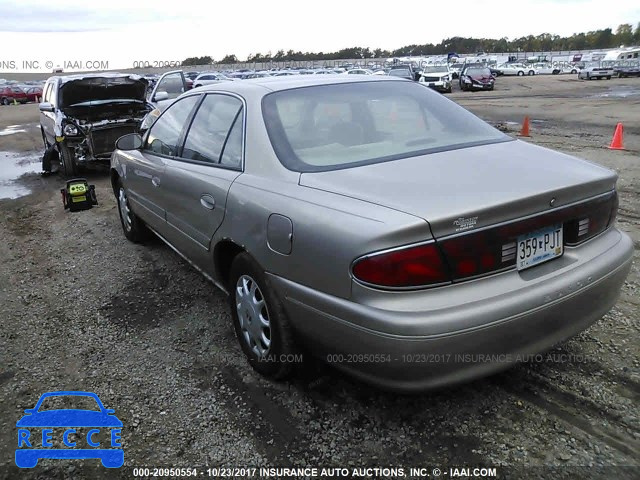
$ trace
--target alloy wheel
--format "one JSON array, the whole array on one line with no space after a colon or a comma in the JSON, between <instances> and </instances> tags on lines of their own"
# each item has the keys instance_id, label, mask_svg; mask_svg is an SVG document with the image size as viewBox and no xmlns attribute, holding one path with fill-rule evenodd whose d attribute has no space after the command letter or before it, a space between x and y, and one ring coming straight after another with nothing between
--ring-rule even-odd
<instances>
[{"instance_id":1,"label":"alloy wheel","mask_svg":"<svg viewBox=\"0 0 640 480\"><path fill-rule=\"evenodd\" d=\"M132 224L131 215L125 191L123 187L120 187L119 192L118 199L118 203L123 225L126 231L130 232L132 228Z\"/></svg>"}]
</instances>

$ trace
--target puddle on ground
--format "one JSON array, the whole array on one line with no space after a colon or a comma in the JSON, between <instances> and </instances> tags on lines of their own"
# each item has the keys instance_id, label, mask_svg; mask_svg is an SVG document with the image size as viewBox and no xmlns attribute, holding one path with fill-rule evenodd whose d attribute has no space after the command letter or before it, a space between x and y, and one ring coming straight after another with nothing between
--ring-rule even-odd
<instances>
[{"instance_id":1,"label":"puddle on ground","mask_svg":"<svg viewBox=\"0 0 640 480\"><path fill-rule=\"evenodd\" d=\"M636 96L640 96L640 89L636 86L614 86L616 87L611 87L605 92L603 92L592 95L592 97L599 98L624 98Z\"/></svg>"},{"instance_id":2,"label":"puddle on ground","mask_svg":"<svg viewBox=\"0 0 640 480\"><path fill-rule=\"evenodd\" d=\"M31 193L30 189L16 181L25 174L33 173L37 173L41 171L41 154L37 152L24 153L4 152L0 152L0 199L13 199Z\"/></svg>"},{"instance_id":3,"label":"puddle on ground","mask_svg":"<svg viewBox=\"0 0 640 480\"><path fill-rule=\"evenodd\" d=\"M27 131L24 125L10 125L5 128L0 130L0 136L10 135Z\"/></svg>"}]
</instances>

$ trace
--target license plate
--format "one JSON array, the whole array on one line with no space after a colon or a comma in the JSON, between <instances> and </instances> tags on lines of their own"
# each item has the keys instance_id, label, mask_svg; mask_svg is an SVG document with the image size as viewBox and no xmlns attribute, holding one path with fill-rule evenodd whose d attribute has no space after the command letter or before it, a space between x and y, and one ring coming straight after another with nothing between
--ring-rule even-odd
<instances>
[{"instance_id":1,"label":"license plate","mask_svg":"<svg viewBox=\"0 0 640 480\"><path fill-rule=\"evenodd\" d=\"M431 82L427 85L430 87L436 86L435 85L435 83Z\"/></svg>"},{"instance_id":2,"label":"license plate","mask_svg":"<svg viewBox=\"0 0 640 480\"><path fill-rule=\"evenodd\" d=\"M86 201L86 196L78 196L74 197L71 197L72 202L74 203L78 202L82 202Z\"/></svg>"},{"instance_id":3,"label":"license plate","mask_svg":"<svg viewBox=\"0 0 640 480\"><path fill-rule=\"evenodd\" d=\"M517 269L520 270L526 269L553 259L563 254L563 232L562 225L559 224L520 236L517 240Z\"/></svg>"}]
</instances>

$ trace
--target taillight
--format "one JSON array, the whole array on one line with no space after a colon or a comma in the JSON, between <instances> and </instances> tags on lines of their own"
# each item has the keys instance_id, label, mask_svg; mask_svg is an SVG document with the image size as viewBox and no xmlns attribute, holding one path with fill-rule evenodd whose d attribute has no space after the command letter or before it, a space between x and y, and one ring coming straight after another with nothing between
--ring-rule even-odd
<instances>
[{"instance_id":1,"label":"taillight","mask_svg":"<svg viewBox=\"0 0 640 480\"><path fill-rule=\"evenodd\" d=\"M618 207L618 197L615 191L589 201L572 205L520 220L462 234L415 246L404 247L365 256L357 260L352 267L353 276L361 282L375 286L390 288L410 288L456 282L513 268L516 262L517 238L523 235L558 224L563 224L564 243L569 246L575 246L603 232L614 223Z\"/></svg>"},{"instance_id":2,"label":"taillight","mask_svg":"<svg viewBox=\"0 0 640 480\"><path fill-rule=\"evenodd\" d=\"M564 234L565 244L570 245L577 245L601 233L614 223L617 214L618 206L618 197L616 192L611 196L597 201L589 202L588 206L578 217L564 223Z\"/></svg>"},{"instance_id":3,"label":"taillight","mask_svg":"<svg viewBox=\"0 0 640 480\"><path fill-rule=\"evenodd\" d=\"M356 260L352 268L352 273L357 280L374 286L390 288L411 288L446 283L450 283L450 278L447 269L437 245L433 242L425 244L399 248L384 252L371 254Z\"/></svg>"},{"instance_id":4,"label":"taillight","mask_svg":"<svg viewBox=\"0 0 640 480\"><path fill-rule=\"evenodd\" d=\"M515 262L516 243L511 236L506 238L501 234L499 227L486 230L462 235L439 242L448 261L452 276L454 281L465 278L483 275L513 266Z\"/></svg>"},{"instance_id":5,"label":"taillight","mask_svg":"<svg viewBox=\"0 0 640 480\"><path fill-rule=\"evenodd\" d=\"M564 244L571 246L575 246L601 233L614 222L618 204L617 194L613 191L611 194L586 202L559 209L532 217L498 226L449 238L438 241L448 263L453 281L458 281L507 269L515 265L516 242L519 236L557 224L563 223Z\"/></svg>"}]
</instances>

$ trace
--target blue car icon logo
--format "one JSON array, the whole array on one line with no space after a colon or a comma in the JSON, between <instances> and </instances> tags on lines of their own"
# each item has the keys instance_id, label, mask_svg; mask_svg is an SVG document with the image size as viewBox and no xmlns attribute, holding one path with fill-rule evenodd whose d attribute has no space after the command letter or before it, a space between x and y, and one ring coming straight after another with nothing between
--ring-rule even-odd
<instances>
[{"instance_id":1,"label":"blue car icon logo","mask_svg":"<svg viewBox=\"0 0 640 480\"><path fill-rule=\"evenodd\" d=\"M18 447L15 452L15 464L21 468L34 468L40 458L55 459L100 459L105 468L120 468L124 462L124 454L121 443L121 429L123 424L114 414L114 409L106 409L95 393L79 391L45 392L40 398L34 408L25 410L25 415L15 424L18 429ZM67 408L45 410L40 408L44 401L51 401L51 397L72 397L72 401L80 397L89 397L81 399L97 406L96 410ZM64 448L55 448L54 442L63 444Z\"/></svg>"}]
</instances>

